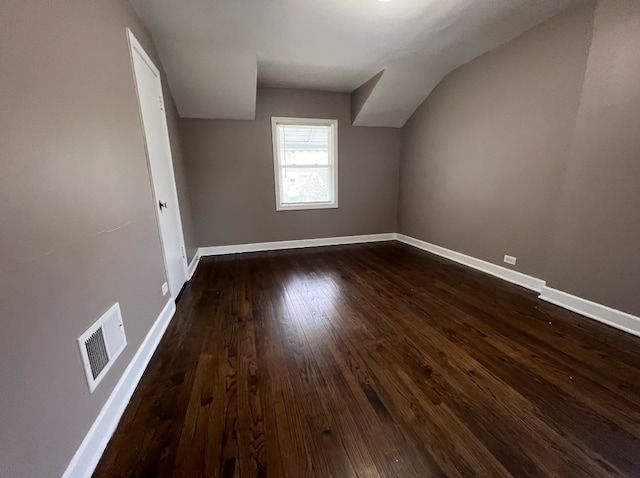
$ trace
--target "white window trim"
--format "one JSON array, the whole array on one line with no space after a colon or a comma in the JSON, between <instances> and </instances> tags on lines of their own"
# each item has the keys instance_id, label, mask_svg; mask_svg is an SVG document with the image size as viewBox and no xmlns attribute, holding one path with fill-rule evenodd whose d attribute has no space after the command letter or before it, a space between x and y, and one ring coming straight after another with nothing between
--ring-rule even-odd
<instances>
[{"instance_id":1,"label":"white window trim","mask_svg":"<svg viewBox=\"0 0 640 478\"><path fill-rule=\"evenodd\" d=\"M272 131L273 157L274 168L276 207L276 211L321 209L333 209L338 208L338 121L334 119L324 119L281 117L271 117ZM330 161L333 171L333 201L329 202L298 203L282 204L280 200L280 176L279 153L279 142L277 136L277 125L306 125L331 127L330 140Z\"/></svg>"}]
</instances>

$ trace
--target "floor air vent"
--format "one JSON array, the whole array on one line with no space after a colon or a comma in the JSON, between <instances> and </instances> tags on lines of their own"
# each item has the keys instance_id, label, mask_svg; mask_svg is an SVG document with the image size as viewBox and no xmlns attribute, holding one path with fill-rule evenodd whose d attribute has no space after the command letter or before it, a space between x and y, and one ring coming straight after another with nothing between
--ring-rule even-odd
<instances>
[{"instance_id":1,"label":"floor air vent","mask_svg":"<svg viewBox=\"0 0 640 478\"><path fill-rule=\"evenodd\" d=\"M92 393L126 345L126 338L119 305L117 302L101 317L78 339L78 343L85 371L86 378L90 390Z\"/></svg>"}]
</instances>

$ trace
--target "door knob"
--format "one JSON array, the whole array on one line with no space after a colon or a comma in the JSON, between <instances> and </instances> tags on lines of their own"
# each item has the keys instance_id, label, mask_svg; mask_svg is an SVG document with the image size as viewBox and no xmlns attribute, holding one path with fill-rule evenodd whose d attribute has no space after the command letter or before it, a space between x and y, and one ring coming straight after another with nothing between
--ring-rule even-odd
<instances>
[{"instance_id":1,"label":"door knob","mask_svg":"<svg viewBox=\"0 0 640 478\"><path fill-rule=\"evenodd\" d=\"M163 208L166 209L168 208L167 204L165 201L164 203L160 201L158 201L160 210L161 212Z\"/></svg>"}]
</instances>

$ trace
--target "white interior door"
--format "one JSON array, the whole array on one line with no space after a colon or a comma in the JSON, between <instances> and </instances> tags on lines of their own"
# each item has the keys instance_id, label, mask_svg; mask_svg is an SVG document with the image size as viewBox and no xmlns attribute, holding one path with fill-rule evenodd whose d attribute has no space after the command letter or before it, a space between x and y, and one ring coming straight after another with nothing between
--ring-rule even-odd
<instances>
[{"instance_id":1,"label":"white interior door","mask_svg":"<svg viewBox=\"0 0 640 478\"><path fill-rule=\"evenodd\" d=\"M127 29L131 52L133 67L145 137L150 174L164 257L170 295L175 299L186 281L187 275L187 267L182 226L175 182L160 76L158 70L131 32Z\"/></svg>"}]
</instances>

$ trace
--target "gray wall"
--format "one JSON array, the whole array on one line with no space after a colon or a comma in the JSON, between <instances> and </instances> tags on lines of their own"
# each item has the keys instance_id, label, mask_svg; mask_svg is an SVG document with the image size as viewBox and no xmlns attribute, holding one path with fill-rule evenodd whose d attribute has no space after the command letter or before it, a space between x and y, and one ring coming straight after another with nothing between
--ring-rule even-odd
<instances>
[{"instance_id":1,"label":"gray wall","mask_svg":"<svg viewBox=\"0 0 640 478\"><path fill-rule=\"evenodd\" d=\"M351 118L352 124L356 122L357 117L373 90L384 73L384 70L382 70L350 93L351 101Z\"/></svg>"},{"instance_id":2,"label":"gray wall","mask_svg":"<svg viewBox=\"0 0 640 478\"><path fill-rule=\"evenodd\" d=\"M596 10L593 36L573 144L564 181L563 194L560 202L547 275L548 285L640 316L640 14L640 3L636 0L600 0Z\"/></svg>"},{"instance_id":3,"label":"gray wall","mask_svg":"<svg viewBox=\"0 0 640 478\"><path fill-rule=\"evenodd\" d=\"M494 263L501 263L505 253L518 257L517 269L537 277L544 277L549 240L556 206L562 185L565 158L569 150L587 57L593 8L582 8L564 14L458 69L444 79L402 130L402 156L399 217L399 232Z\"/></svg>"},{"instance_id":4,"label":"gray wall","mask_svg":"<svg viewBox=\"0 0 640 478\"><path fill-rule=\"evenodd\" d=\"M197 243L202 246L210 246L337 236L395 232L396 220L400 131L396 129L352 127L350 123L350 94L268 89L258 89L256 121L210 120L180 120L180 131L184 146L195 224ZM270 116L284 116L337 119L339 146L339 209L276 212Z\"/></svg>"},{"instance_id":5,"label":"gray wall","mask_svg":"<svg viewBox=\"0 0 640 478\"><path fill-rule=\"evenodd\" d=\"M547 280L550 286L635 314L640 314L640 299L636 289L640 275L640 220L636 210L640 200L640 170L638 128L640 117L640 66L637 54L640 49L640 4L636 1L601 0L596 8L594 3L569 11L451 73L437 88L403 129L399 209L399 232L500 265L505 253L519 257L516 270Z\"/></svg>"},{"instance_id":6,"label":"gray wall","mask_svg":"<svg viewBox=\"0 0 640 478\"><path fill-rule=\"evenodd\" d=\"M32 0L5 0L0 7L0 164L0 355L0 477L50 478L61 475L166 301L160 290L165 278L125 29L129 26L154 58L153 46L125 0L45 2ZM75 339L116 301L120 301L129 344L93 395L89 393ZM170 117L177 177L182 178L180 147L175 141L175 118ZM183 204L183 212L188 219L188 204Z\"/></svg>"},{"instance_id":7,"label":"gray wall","mask_svg":"<svg viewBox=\"0 0 640 478\"><path fill-rule=\"evenodd\" d=\"M398 231L498 264L505 253L518 256L518 270L549 280L549 285L639 315L640 297L636 290L640 278L639 161L640 87L640 4L634 0L601 0L595 12L588 6L559 17L450 74L404 128L399 206L396 212L400 134L399 130L350 127L349 94L259 89L257 121L178 120L169 93L165 94L175 167L189 256L200 246L387 232ZM9 0L0 5L0 153L0 352L0 477L59 477L163 306L160 288L165 279L125 30L129 26L159 65L151 42L126 1L90 2L75 0L59 3ZM273 115L339 119L340 208L336 210L276 212L269 117ZM75 339L116 300L121 304L129 345L93 395L88 392Z\"/></svg>"}]
</instances>

